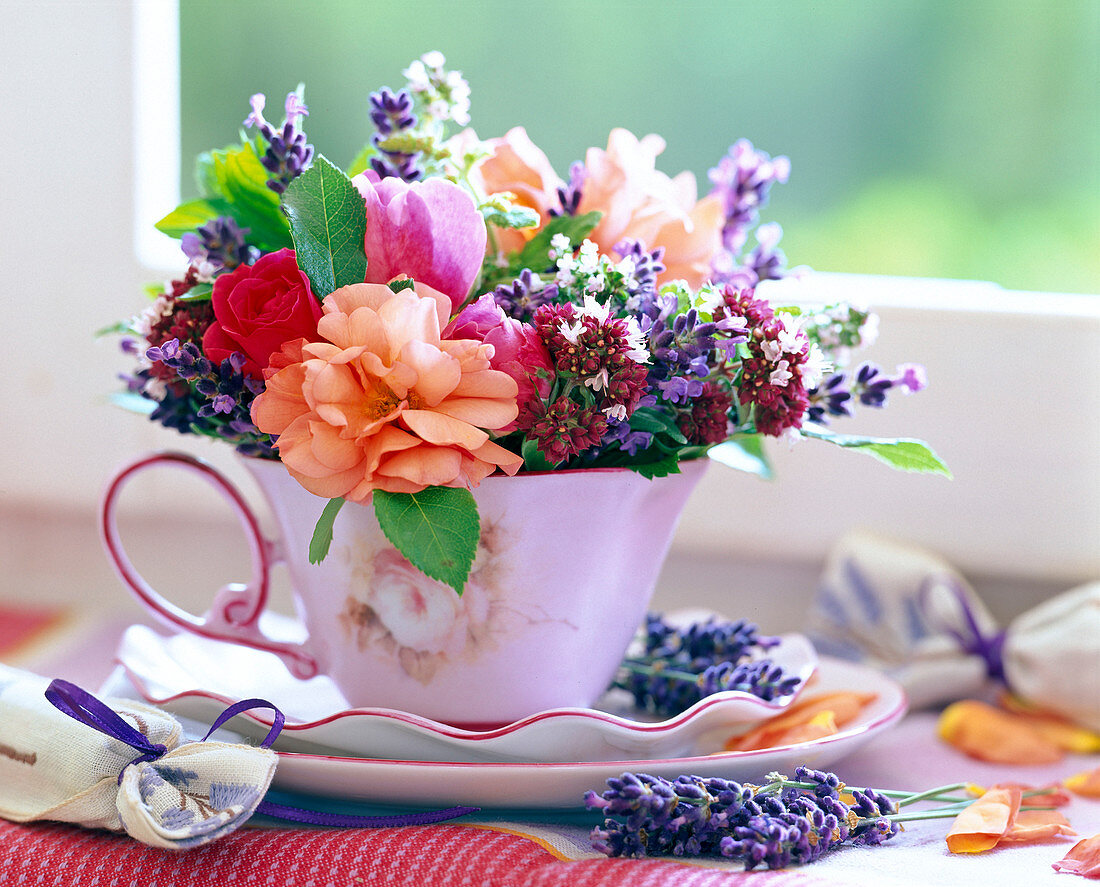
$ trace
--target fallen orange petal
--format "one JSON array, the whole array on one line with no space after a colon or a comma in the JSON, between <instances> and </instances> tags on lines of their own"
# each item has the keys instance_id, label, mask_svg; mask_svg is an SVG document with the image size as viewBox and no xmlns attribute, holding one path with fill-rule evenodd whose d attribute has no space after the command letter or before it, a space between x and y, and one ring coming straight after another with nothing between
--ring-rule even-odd
<instances>
[{"instance_id":1,"label":"fallen orange petal","mask_svg":"<svg viewBox=\"0 0 1100 887\"><path fill-rule=\"evenodd\" d=\"M1100 833L1079 842L1059 861L1051 864L1056 871L1081 875L1091 879L1100 879Z\"/></svg>"},{"instance_id":2,"label":"fallen orange petal","mask_svg":"<svg viewBox=\"0 0 1100 887\"><path fill-rule=\"evenodd\" d=\"M1070 826L1069 822L1060 812L1052 810L1021 810L1017 814L1011 828L1004 834L999 843L1028 843L1042 841L1058 836L1073 836L1077 834ZM1029 803L1034 799L1028 798Z\"/></svg>"},{"instance_id":3,"label":"fallen orange petal","mask_svg":"<svg viewBox=\"0 0 1100 887\"><path fill-rule=\"evenodd\" d=\"M948 848L951 853L976 853L992 849L1013 826L1021 801L1021 792L1017 787L989 789L956 817L946 838Z\"/></svg>"},{"instance_id":4,"label":"fallen orange petal","mask_svg":"<svg viewBox=\"0 0 1100 887\"><path fill-rule=\"evenodd\" d=\"M1018 787L1024 795L1022 804L1029 806L1056 807L1068 804L1072 799L1069 793L1059 784L1053 784L1044 786L1040 789L1024 783L1006 782L995 784L989 788L1001 788ZM967 788L976 796L983 794L985 790L978 786L971 784ZM1029 794L1027 793L1041 790L1042 794Z\"/></svg>"},{"instance_id":5,"label":"fallen orange petal","mask_svg":"<svg viewBox=\"0 0 1100 887\"><path fill-rule=\"evenodd\" d=\"M1063 785L1072 792L1088 797L1100 798L1100 766L1090 771L1086 771L1076 774L1064 780Z\"/></svg>"},{"instance_id":6,"label":"fallen orange petal","mask_svg":"<svg viewBox=\"0 0 1100 887\"><path fill-rule=\"evenodd\" d=\"M1065 755L1062 748L1045 738L1029 725L1026 718L1010 714L976 700L963 700L947 707L941 714L937 728L940 737L959 750L972 757L991 762L1029 764L1055 763Z\"/></svg>"},{"instance_id":7,"label":"fallen orange petal","mask_svg":"<svg viewBox=\"0 0 1100 887\"><path fill-rule=\"evenodd\" d=\"M875 694L844 691L817 695L794 703L783 712L744 734L731 737L724 746L727 751L739 751L791 744L789 741L781 741L792 728L803 727L812 723L815 717L825 712L830 713L836 731L857 717L862 708L877 698ZM820 733L816 738L827 733Z\"/></svg>"}]
</instances>

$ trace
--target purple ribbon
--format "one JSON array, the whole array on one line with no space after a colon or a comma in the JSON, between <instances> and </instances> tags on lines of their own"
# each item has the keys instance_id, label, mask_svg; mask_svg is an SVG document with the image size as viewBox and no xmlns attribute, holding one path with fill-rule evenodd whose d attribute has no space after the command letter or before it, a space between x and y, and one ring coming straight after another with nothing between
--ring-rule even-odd
<instances>
[{"instance_id":1,"label":"purple ribbon","mask_svg":"<svg viewBox=\"0 0 1100 887\"><path fill-rule=\"evenodd\" d=\"M169 751L165 745L152 742L108 706L86 691L67 681L55 678L45 690L45 698L63 713L110 737L128 745L141 753L122 768L118 778L119 784L128 765L157 760ZM295 822L333 827L393 827L435 823L455 818L481 809L476 807L457 806L441 810L382 816L336 814L293 807L262 800L256 808L256 812L275 818ZM275 713L274 721L260 748L270 748L282 730L286 718L275 705L263 699L253 698L240 701L228 707L214 722L201 741L206 741L216 730L238 714L256 708L267 708Z\"/></svg>"},{"instance_id":2,"label":"purple ribbon","mask_svg":"<svg viewBox=\"0 0 1100 887\"><path fill-rule=\"evenodd\" d=\"M988 635L984 634L959 582L951 576L941 576L927 578L919 591L922 608L931 621L930 596L937 586L944 587L953 594L965 625L960 629L944 622L936 626L955 639L964 653L981 657L985 663L988 676L1004 681L1003 647L1007 633L1003 630Z\"/></svg>"}]
</instances>

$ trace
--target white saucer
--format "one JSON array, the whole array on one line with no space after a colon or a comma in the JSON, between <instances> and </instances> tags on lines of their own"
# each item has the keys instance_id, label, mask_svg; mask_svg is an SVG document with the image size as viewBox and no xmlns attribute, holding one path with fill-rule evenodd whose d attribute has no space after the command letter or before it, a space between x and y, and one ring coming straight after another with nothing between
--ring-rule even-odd
<instances>
[{"instance_id":1,"label":"white saucer","mask_svg":"<svg viewBox=\"0 0 1100 887\"><path fill-rule=\"evenodd\" d=\"M582 808L585 790L604 791L607 779L627 771L643 772L672 779L680 775L712 776L759 784L770 771L792 774L798 765L829 769L899 720L908 706L902 687L881 673L858 664L822 657L811 693L851 690L876 694L876 700L865 707L857 719L837 734L808 742L750 752L724 752L705 756L581 763L454 763L384 760L289 753L280 753L273 788L324 798L412 808L463 805L502 809L574 810Z\"/></svg>"},{"instance_id":2,"label":"white saucer","mask_svg":"<svg viewBox=\"0 0 1100 887\"><path fill-rule=\"evenodd\" d=\"M492 731L476 732L451 727L416 715L385 709L353 709L326 676L303 681L295 679L275 655L251 648L214 641L186 633L164 638L146 626L134 625L124 633L116 659L139 697L184 717L211 723L230 703L256 696L273 702L288 718L275 747L279 751L420 762L583 762L670 759L716 751L730 735L776 714L795 697L768 703L748 693L730 691L711 695L674 718L658 721L631 707L631 697L623 691L608 692L595 709L559 709L542 712ZM789 634L767 654L789 673L808 679L816 668L817 656L807 638ZM261 739L271 722L269 712L259 710L234 720L233 729Z\"/></svg>"}]
</instances>

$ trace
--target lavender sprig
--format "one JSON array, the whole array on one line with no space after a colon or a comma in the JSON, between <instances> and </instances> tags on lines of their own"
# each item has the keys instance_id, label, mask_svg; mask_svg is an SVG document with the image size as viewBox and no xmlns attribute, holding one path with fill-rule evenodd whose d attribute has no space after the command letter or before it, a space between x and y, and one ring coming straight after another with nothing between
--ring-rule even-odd
<instances>
[{"instance_id":1,"label":"lavender sprig","mask_svg":"<svg viewBox=\"0 0 1100 887\"><path fill-rule=\"evenodd\" d=\"M383 143L392 136L410 132L415 129L418 119L413 110L414 102L409 90L403 89L395 93L386 87L370 95L370 116L378 131L372 138L373 143L383 156L370 158L371 168L381 177L398 177L407 182L417 181L423 177L423 170L418 164L419 153L404 153L382 147Z\"/></svg>"},{"instance_id":2,"label":"lavender sprig","mask_svg":"<svg viewBox=\"0 0 1100 887\"><path fill-rule=\"evenodd\" d=\"M761 865L773 869L812 862L843 844L878 845L892 837L900 830L894 819L900 805L883 792L872 789L847 789L834 774L798 767L794 781L778 774L768 774L766 785L743 784L715 777L681 776L672 781L646 774L627 773L608 780L608 789L601 796L590 790L585 796L586 807L604 812L606 820L591 833L592 847L609 856L651 856L668 855L721 856L742 861L748 871Z\"/></svg>"},{"instance_id":3,"label":"lavender sprig","mask_svg":"<svg viewBox=\"0 0 1100 887\"><path fill-rule=\"evenodd\" d=\"M311 164L314 154L314 146L307 143L307 137L299 127L299 119L308 116L308 108L302 100L301 92L291 92L286 97L284 123L277 129L262 116L267 97L260 92L250 98L251 112L244 120L244 126L256 126L267 143L266 151L260 159L263 166L272 176L266 183L268 188L280 195L284 193L287 186Z\"/></svg>"},{"instance_id":4,"label":"lavender sprig","mask_svg":"<svg viewBox=\"0 0 1100 887\"><path fill-rule=\"evenodd\" d=\"M733 690L750 693L768 702L793 694L802 682L800 677L787 674L782 667L758 654L779 643L778 638L758 636L756 625L742 620L727 622L711 619L680 628L671 625L655 614L648 614L644 633L644 650L637 656L624 658L614 685L631 693L638 707L660 714L676 715L713 693Z\"/></svg>"}]
</instances>

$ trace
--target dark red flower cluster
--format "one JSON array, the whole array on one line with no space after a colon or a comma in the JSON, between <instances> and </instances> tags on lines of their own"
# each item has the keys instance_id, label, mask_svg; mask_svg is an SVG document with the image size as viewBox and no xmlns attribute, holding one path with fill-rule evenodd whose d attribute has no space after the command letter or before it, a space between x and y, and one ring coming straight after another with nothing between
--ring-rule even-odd
<instances>
[{"instance_id":1,"label":"dark red flower cluster","mask_svg":"<svg viewBox=\"0 0 1100 887\"><path fill-rule=\"evenodd\" d=\"M685 410L678 415L677 421L679 428L691 445L707 445L720 443L728 437L728 412L732 404L732 396L727 389L712 381L704 383L703 393L690 402L690 409Z\"/></svg>"},{"instance_id":2,"label":"dark red flower cluster","mask_svg":"<svg viewBox=\"0 0 1100 887\"><path fill-rule=\"evenodd\" d=\"M178 340L181 346L187 343L201 345L202 337L214 318L212 306L208 301L200 302L189 302L174 298L172 302L170 311L152 326L146 340L148 347L158 347L173 339ZM150 369L152 376L166 382L177 378L177 371L166 366L158 361L154 361Z\"/></svg>"},{"instance_id":3,"label":"dark red flower cluster","mask_svg":"<svg viewBox=\"0 0 1100 887\"><path fill-rule=\"evenodd\" d=\"M516 426L525 431L528 438L536 441L538 448L552 464L556 465L599 444L608 427L607 419L598 407L583 407L566 396L562 396L549 405L538 399L532 400L522 407Z\"/></svg>"},{"instance_id":4,"label":"dark red flower cluster","mask_svg":"<svg viewBox=\"0 0 1100 887\"><path fill-rule=\"evenodd\" d=\"M767 301L756 299L753 288L739 290L728 284L722 294L728 315L744 318L749 329L747 344L752 356L742 359L739 401L743 405L753 403L756 430L766 435L778 436L790 428L800 428L809 404L809 400L801 369L809 354L809 343L803 336L793 345L782 318L777 317Z\"/></svg>"}]
</instances>

